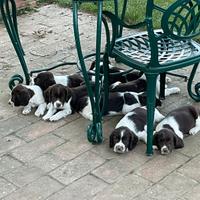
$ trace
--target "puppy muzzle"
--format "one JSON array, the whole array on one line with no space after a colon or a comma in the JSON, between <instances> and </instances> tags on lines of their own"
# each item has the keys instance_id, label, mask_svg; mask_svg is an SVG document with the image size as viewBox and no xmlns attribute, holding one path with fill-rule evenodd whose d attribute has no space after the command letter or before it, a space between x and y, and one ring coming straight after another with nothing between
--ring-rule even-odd
<instances>
[{"instance_id":1,"label":"puppy muzzle","mask_svg":"<svg viewBox=\"0 0 200 200\"><path fill-rule=\"evenodd\" d=\"M63 105L60 101L56 101L55 103L54 101L54 107L57 109L63 109Z\"/></svg>"},{"instance_id":2,"label":"puppy muzzle","mask_svg":"<svg viewBox=\"0 0 200 200\"><path fill-rule=\"evenodd\" d=\"M163 146L161 149L161 153L162 155L166 155L170 153L170 151L168 147L167 146Z\"/></svg>"},{"instance_id":3,"label":"puppy muzzle","mask_svg":"<svg viewBox=\"0 0 200 200\"><path fill-rule=\"evenodd\" d=\"M115 145L114 148L114 152L119 153L125 153L126 149L124 145Z\"/></svg>"}]
</instances>

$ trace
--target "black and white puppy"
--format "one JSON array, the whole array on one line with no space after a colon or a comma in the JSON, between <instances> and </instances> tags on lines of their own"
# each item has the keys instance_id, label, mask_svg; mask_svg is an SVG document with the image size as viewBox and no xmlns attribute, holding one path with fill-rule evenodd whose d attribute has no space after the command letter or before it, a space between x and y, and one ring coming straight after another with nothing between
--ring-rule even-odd
<instances>
[{"instance_id":1,"label":"black and white puppy","mask_svg":"<svg viewBox=\"0 0 200 200\"><path fill-rule=\"evenodd\" d=\"M129 92L112 92L114 93L109 93L108 102L108 109L105 111L104 111L103 115L108 115L112 116L114 115L125 114L129 112L138 107L145 106L146 106L147 102L147 97L145 92L141 93ZM83 106L79 106L83 109L82 110L78 112L84 117L92 121L93 120L92 111L90 100L88 96L81 99L81 105ZM160 100L156 98L156 101L155 106L161 106L161 102ZM101 98L100 103L100 109L102 109L103 105L103 101Z\"/></svg>"},{"instance_id":2,"label":"black and white puppy","mask_svg":"<svg viewBox=\"0 0 200 200\"><path fill-rule=\"evenodd\" d=\"M32 77L31 81L31 85L36 85L40 86L43 91L44 91L50 86L56 84L61 84L65 86L72 87L76 87L81 85L84 81L83 77L79 74L77 73L69 75L53 75L53 73L49 72L42 72L38 74L37 75L36 77Z\"/></svg>"},{"instance_id":3,"label":"black and white puppy","mask_svg":"<svg viewBox=\"0 0 200 200\"><path fill-rule=\"evenodd\" d=\"M93 119L92 109L90 99L87 93L87 89L85 85L80 86L75 88L71 88L64 86L60 84L55 84L45 91L45 98L47 103L50 103L49 109L47 113L43 118L45 120L56 121L71 114L75 112L80 113L84 117L92 121ZM108 115L125 114L137 107L145 106L147 102L147 98L146 93L124 92L114 92L109 94L108 105L108 110L103 113L104 115ZM158 99L156 99L156 106L161 106L161 101ZM103 99L100 99L100 110L103 106ZM93 89L95 85L92 85ZM58 113L57 110L61 110Z\"/></svg>"},{"instance_id":4,"label":"black and white puppy","mask_svg":"<svg viewBox=\"0 0 200 200\"><path fill-rule=\"evenodd\" d=\"M9 103L17 107L20 106L24 106L24 108L22 112L22 114L28 114L31 112L31 108L33 107L37 107L37 110L35 111L35 115L39 117L39 116L43 115L46 109L46 104L43 95L43 93L40 87L36 85L29 86L20 84L15 87L14 88L11 93L11 98L9 101Z\"/></svg>"},{"instance_id":5,"label":"black and white puppy","mask_svg":"<svg viewBox=\"0 0 200 200\"><path fill-rule=\"evenodd\" d=\"M119 153L123 153L127 152L131 150L135 147L138 142L138 140L140 140L146 143L147 141L147 122L146 124L147 112L146 107L140 107L136 108L132 111L128 113L119 121L114 130L111 134L109 140L110 149L111 148L113 148L113 151ZM155 108L154 121L155 122L159 122L165 117L156 109Z\"/></svg>"},{"instance_id":6,"label":"black and white puppy","mask_svg":"<svg viewBox=\"0 0 200 200\"><path fill-rule=\"evenodd\" d=\"M51 86L50 86L44 93L46 104L47 102L49 108L47 113L43 117L44 120L56 121L69 115L75 112L78 112L82 110L82 106L84 106L84 103L82 103L82 98L86 96L87 96L87 90L86 85L78 86L80 87L70 88L61 84L55 84Z\"/></svg>"},{"instance_id":7,"label":"black and white puppy","mask_svg":"<svg viewBox=\"0 0 200 200\"><path fill-rule=\"evenodd\" d=\"M156 127L154 135L153 145L159 150L162 155L168 154L173 151L172 150L172 149L183 148L184 146L183 138L185 133L186 134L195 135L199 130L200 132L200 110L197 108L193 106L185 106L176 109L170 112Z\"/></svg>"},{"instance_id":8,"label":"black and white puppy","mask_svg":"<svg viewBox=\"0 0 200 200\"><path fill-rule=\"evenodd\" d=\"M146 91L147 87L147 83L145 75L143 74L142 76L135 80L129 82L123 83L119 82L119 81L115 83L110 86L110 91L113 92L123 92L127 91L138 92L142 92ZM165 94L165 96L168 96L174 94L180 93L180 89L177 87L168 88L167 84L166 83ZM156 97L159 97L160 91L160 81L158 76L156 86ZM171 80L171 79L167 77L166 80L167 83L170 82Z\"/></svg>"}]
</instances>

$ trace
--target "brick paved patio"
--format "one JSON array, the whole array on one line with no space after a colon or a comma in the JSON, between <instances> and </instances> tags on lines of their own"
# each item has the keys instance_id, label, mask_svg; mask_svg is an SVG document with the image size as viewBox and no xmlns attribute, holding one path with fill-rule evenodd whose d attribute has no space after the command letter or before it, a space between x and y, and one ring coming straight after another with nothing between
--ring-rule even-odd
<instances>
[{"instance_id":1,"label":"brick paved patio","mask_svg":"<svg viewBox=\"0 0 200 200\"><path fill-rule=\"evenodd\" d=\"M33 115L23 116L20 108L13 108L7 104L9 97L8 81L11 75L21 71L17 58L4 27L0 23L0 147L0 199L9 200L82 200L86 199L105 200L115 200L119 199L134 200L196 200L200 199L200 135L185 138L185 148L175 151L167 156L161 156L157 152L151 157L145 156L145 145L141 142L133 152L122 155L115 154L108 147L108 136L120 117L106 117L104 125L105 140L103 144L94 146L86 140L86 129L88 122L77 113L55 123L45 122ZM72 61L77 58L73 35L71 10L60 8L54 5L49 5L40 8L33 14L18 17L21 38L26 54L26 58L30 69L51 66L56 63L64 61ZM195 103L188 96L186 90L186 84L182 79L173 77L172 85L181 87L181 94L167 97L160 111L165 114L172 109L182 105ZM81 13L81 34L85 39L83 44L87 53L94 48L94 35L95 17L88 14ZM72 67L68 68L64 67L56 70L57 74L74 72L76 68ZM189 70L179 71L179 73L188 74ZM196 79L200 79L200 72L198 72Z\"/></svg>"}]
</instances>

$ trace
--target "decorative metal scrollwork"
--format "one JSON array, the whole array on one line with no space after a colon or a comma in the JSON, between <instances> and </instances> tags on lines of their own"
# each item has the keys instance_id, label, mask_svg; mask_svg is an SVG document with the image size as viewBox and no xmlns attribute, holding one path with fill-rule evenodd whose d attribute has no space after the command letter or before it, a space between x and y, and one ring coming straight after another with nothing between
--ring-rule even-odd
<instances>
[{"instance_id":1,"label":"decorative metal scrollwork","mask_svg":"<svg viewBox=\"0 0 200 200\"><path fill-rule=\"evenodd\" d=\"M200 82L196 83L194 87L194 91L192 90L193 88L193 83L192 85L196 72L196 71L198 67L198 63L196 64L195 64L192 70L189 78L187 88L188 86L188 92L191 98L196 101L199 102L200 102Z\"/></svg>"},{"instance_id":2,"label":"decorative metal scrollwork","mask_svg":"<svg viewBox=\"0 0 200 200\"><path fill-rule=\"evenodd\" d=\"M189 39L194 37L200 34L200 0L179 0L172 4L165 12L162 18L161 25L164 32L172 38L175 39Z\"/></svg>"},{"instance_id":3,"label":"decorative metal scrollwork","mask_svg":"<svg viewBox=\"0 0 200 200\"><path fill-rule=\"evenodd\" d=\"M9 87L11 90L18 84L23 83L23 81L24 81L22 76L18 74L16 74L12 76L9 82Z\"/></svg>"}]
</instances>

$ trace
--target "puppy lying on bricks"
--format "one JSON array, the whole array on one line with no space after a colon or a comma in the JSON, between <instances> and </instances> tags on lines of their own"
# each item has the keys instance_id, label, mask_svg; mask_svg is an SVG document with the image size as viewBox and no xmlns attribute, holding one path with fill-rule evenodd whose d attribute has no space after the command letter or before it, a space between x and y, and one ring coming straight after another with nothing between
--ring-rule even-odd
<instances>
[{"instance_id":1,"label":"puppy lying on bricks","mask_svg":"<svg viewBox=\"0 0 200 200\"><path fill-rule=\"evenodd\" d=\"M183 148L184 146L183 138L185 133L186 134L195 135L199 130L200 132L200 110L197 108L193 106L185 106L174 110L169 113L156 127L153 139L153 144L160 152L163 155L169 154L173 150L171 149Z\"/></svg>"},{"instance_id":2,"label":"puppy lying on bricks","mask_svg":"<svg viewBox=\"0 0 200 200\"><path fill-rule=\"evenodd\" d=\"M75 112L80 113L84 117L92 121L93 119L92 110L89 96L87 94L87 89L85 85L80 86L75 88L71 88L64 86L60 84L55 84L47 89L45 92L45 98L47 105L49 102L49 110L43 118L45 120L56 121L69 115ZM102 114L107 115L125 114L137 107L145 106L147 102L147 98L146 93L124 92L120 93L116 92L114 93L110 93L109 96L108 110ZM161 101L158 99L156 99L156 106L161 106ZM100 104L101 109L103 105L103 101L101 98ZM92 85L93 89L95 85Z\"/></svg>"},{"instance_id":3,"label":"puppy lying on bricks","mask_svg":"<svg viewBox=\"0 0 200 200\"><path fill-rule=\"evenodd\" d=\"M125 92L120 92L122 93L116 92L109 94L108 105L108 110L106 111L104 111L103 115L107 115L112 116L114 115L125 114L131 111L135 108L139 107L144 106L147 104L147 98L146 93ZM84 117L92 121L93 120L92 111L90 100L88 96L84 96L86 97L81 98L79 108L83 108L82 109L81 111L77 111ZM154 106L161 106L161 101L158 99L156 99L156 105ZM100 103L100 107L102 110L103 105L103 101L101 98Z\"/></svg>"},{"instance_id":4,"label":"puppy lying on bricks","mask_svg":"<svg viewBox=\"0 0 200 200\"><path fill-rule=\"evenodd\" d=\"M110 148L113 148L113 151L119 153L124 153L130 151L135 147L138 142L138 140L140 140L146 143L147 141L147 125L146 121L147 115L146 107L139 107L137 108L136 108L132 111L128 113L119 121L114 130L111 134L109 140L109 141ZM159 122L165 117L156 109L155 108L154 121L155 122Z\"/></svg>"},{"instance_id":5,"label":"puppy lying on bricks","mask_svg":"<svg viewBox=\"0 0 200 200\"><path fill-rule=\"evenodd\" d=\"M38 74L37 75L36 77L32 77L31 84L32 85L36 85L40 86L40 88L44 91L50 86L56 84L61 84L65 86L72 87L76 87L81 85L84 81L83 77L79 74L77 73L69 75L53 75L53 73L49 72L42 72Z\"/></svg>"},{"instance_id":6,"label":"puppy lying on bricks","mask_svg":"<svg viewBox=\"0 0 200 200\"><path fill-rule=\"evenodd\" d=\"M87 89L85 85L73 88L70 88L61 84L55 84L51 86L44 92L45 100L48 105L48 111L43 118L45 120L56 121L69 115L75 112L80 112L83 108L82 98L86 96L87 96ZM94 85L91 86L94 87Z\"/></svg>"},{"instance_id":7,"label":"puppy lying on bricks","mask_svg":"<svg viewBox=\"0 0 200 200\"><path fill-rule=\"evenodd\" d=\"M123 92L127 91L138 92L142 92L146 91L147 87L147 83L145 75L143 73L143 75L136 80L135 80L128 82L124 83L118 82L115 83L110 86L110 92ZM167 84L166 86L165 91L165 96L168 96L174 94L180 93L180 88L176 87L168 88ZM159 97L160 91L160 81L158 77L156 87L156 96ZM172 80L169 78L165 79L168 80L165 82L169 82Z\"/></svg>"},{"instance_id":8,"label":"puppy lying on bricks","mask_svg":"<svg viewBox=\"0 0 200 200\"><path fill-rule=\"evenodd\" d=\"M9 101L9 103L17 107L18 106L24 106L23 112L21 113L25 115L30 113L32 108L33 107L37 107L37 110L35 111L35 115L38 117L42 115L44 115L44 113L46 109L46 104L43 95L43 93L40 87L36 85L29 86L20 84L13 88L13 89L11 93L11 98Z\"/></svg>"}]
</instances>

